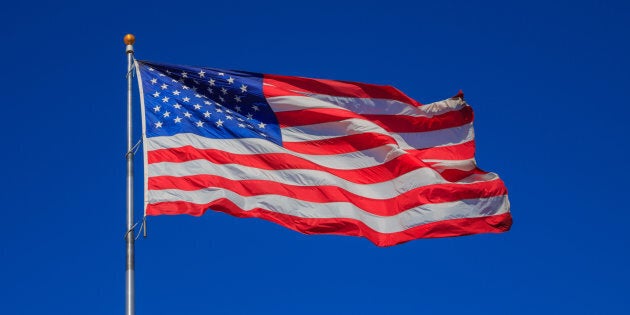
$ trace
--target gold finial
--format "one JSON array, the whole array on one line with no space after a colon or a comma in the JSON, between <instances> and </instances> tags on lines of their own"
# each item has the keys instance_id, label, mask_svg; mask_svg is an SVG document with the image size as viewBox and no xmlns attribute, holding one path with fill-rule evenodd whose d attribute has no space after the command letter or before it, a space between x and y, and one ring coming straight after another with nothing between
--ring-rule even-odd
<instances>
[{"instance_id":1,"label":"gold finial","mask_svg":"<svg viewBox=\"0 0 630 315\"><path fill-rule=\"evenodd\" d=\"M132 34L126 34L124 37L124 43L127 45L133 45L135 42L135 36Z\"/></svg>"}]
</instances>

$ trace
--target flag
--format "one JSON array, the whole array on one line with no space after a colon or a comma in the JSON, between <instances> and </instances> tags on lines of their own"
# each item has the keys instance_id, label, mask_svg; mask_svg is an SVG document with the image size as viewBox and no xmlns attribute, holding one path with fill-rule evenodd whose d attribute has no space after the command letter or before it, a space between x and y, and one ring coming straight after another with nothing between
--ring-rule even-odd
<instances>
[{"instance_id":1,"label":"flag","mask_svg":"<svg viewBox=\"0 0 630 315\"><path fill-rule=\"evenodd\" d=\"M184 214L199 216L209 209L241 217L255 217L265 219L306 234L334 234L366 237L378 246L389 246L419 238L445 237L508 231L512 223L506 187L496 174L483 171L476 166L472 108L465 102L462 95L434 103L423 105L393 87L352 82L295 77L135 61L141 94L144 150L145 215Z\"/></svg>"}]
</instances>

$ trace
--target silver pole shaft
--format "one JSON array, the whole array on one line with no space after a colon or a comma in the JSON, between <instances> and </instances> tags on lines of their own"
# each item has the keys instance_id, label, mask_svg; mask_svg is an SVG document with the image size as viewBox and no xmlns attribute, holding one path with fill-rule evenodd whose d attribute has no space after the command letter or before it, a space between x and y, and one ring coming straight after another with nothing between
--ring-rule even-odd
<instances>
[{"instance_id":1,"label":"silver pole shaft","mask_svg":"<svg viewBox=\"0 0 630 315\"><path fill-rule=\"evenodd\" d=\"M134 154L132 150L133 145L132 132L132 82L133 52L133 41L128 41L127 35L124 40L127 44L126 50L128 62L127 89L127 152L126 159L127 165L126 188L127 227L126 242L126 306L126 315L135 315L135 281L134 277L135 267L135 263L134 258L135 254L135 250L134 246L135 236L133 224L134 219L133 200L133 162Z\"/></svg>"}]
</instances>

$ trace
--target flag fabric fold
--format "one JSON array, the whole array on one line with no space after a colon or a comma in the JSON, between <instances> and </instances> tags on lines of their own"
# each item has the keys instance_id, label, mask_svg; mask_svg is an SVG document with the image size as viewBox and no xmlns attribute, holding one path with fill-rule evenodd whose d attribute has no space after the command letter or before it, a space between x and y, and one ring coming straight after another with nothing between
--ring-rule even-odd
<instances>
[{"instance_id":1,"label":"flag fabric fold","mask_svg":"<svg viewBox=\"0 0 630 315\"><path fill-rule=\"evenodd\" d=\"M389 246L419 238L445 237L508 231L512 223L506 186L495 173L483 171L476 166L472 108L460 96L424 105L392 87L352 82L294 77L136 61L136 68L141 93L145 171L145 215L178 214L201 215L208 210L220 211L239 217L258 217L306 234L330 234L364 236L378 246Z\"/></svg>"}]
</instances>

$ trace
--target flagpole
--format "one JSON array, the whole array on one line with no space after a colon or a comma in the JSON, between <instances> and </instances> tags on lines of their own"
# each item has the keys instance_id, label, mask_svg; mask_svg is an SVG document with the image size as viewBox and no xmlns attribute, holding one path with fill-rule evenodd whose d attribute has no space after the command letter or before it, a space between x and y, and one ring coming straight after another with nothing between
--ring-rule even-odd
<instances>
[{"instance_id":1,"label":"flagpole","mask_svg":"<svg viewBox=\"0 0 630 315\"><path fill-rule=\"evenodd\" d=\"M135 41L135 37L131 34L127 34L124 38L128 63L127 72L127 150L126 159L127 165L126 188L127 229L126 238L126 292L125 315L135 315L135 278L134 280L135 264L134 258L135 252L134 245L135 237L133 221L134 221L133 206L133 157L134 159L132 136L132 78L133 58L134 52L133 45Z\"/></svg>"}]
</instances>

